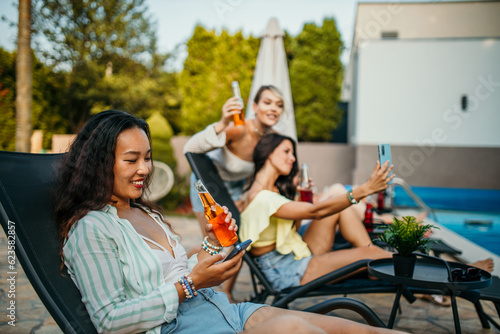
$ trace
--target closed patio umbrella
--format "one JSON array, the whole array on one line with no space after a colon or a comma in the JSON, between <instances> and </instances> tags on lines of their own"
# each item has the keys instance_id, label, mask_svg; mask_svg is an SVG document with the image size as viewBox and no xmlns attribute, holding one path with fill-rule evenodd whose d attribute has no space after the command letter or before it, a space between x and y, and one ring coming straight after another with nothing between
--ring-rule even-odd
<instances>
[{"instance_id":1,"label":"closed patio umbrella","mask_svg":"<svg viewBox=\"0 0 500 334\"><path fill-rule=\"evenodd\" d=\"M257 60L246 112L247 118L251 119L255 116L252 108L253 100L258 89L263 85L274 85L283 93L285 110L278 123L273 127L276 131L297 140L296 128L289 77L287 64L283 40L284 32L279 26L276 18L271 18L264 33L263 33Z\"/></svg>"}]
</instances>

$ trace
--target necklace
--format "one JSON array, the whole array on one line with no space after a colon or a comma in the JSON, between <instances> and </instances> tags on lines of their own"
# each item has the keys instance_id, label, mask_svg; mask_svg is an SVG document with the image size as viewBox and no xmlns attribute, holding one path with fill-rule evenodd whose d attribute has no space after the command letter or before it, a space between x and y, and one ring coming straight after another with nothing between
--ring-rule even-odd
<instances>
[{"instance_id":1,"label":"necklace","mask_svg":"<svg viewBox=\"0 0 500 334\"><path fill-rule=\"evenodd\" d=\"M254 123L254 132L260 136L261 137L263 137L268 134L272 131L271 128L268 128L263 131L265 132L262 132L258 129L256 125Z\"/></svg>"}]
</instances>

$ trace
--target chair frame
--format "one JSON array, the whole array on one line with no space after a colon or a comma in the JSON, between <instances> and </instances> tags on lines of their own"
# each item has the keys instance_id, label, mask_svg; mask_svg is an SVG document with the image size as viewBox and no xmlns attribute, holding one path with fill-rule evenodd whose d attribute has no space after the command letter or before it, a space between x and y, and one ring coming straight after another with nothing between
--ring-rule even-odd
<instances>
[{"instance_id":1,"label":"chair frame","mask_svg":"<svg viewBox=\"0 0 500 334\"><path fill-rule=\"evenodd\" d=\"M347 293L384 292L396 292L394 285L387 283L382 283L375 287L367 289L360 285L352 285L350 289L345 286L342 290L339 285L326 285L331 281L344 277L360 268L366 267L368 260L362 260L321 277L303 286L287 289L281 291L274 289L267 278L260 269L253 256L249 253L245 253L243 259L250 269L252 284L254 293L248 301L259 303L266 303L268 296L272 298L271 306L283 308L289 308L289 304L295 300L301 298L339 294L343 295ZM240 220L240 215L224 184L210 158L204 154L188 153L184 154L197 178L202 180L207 189L218 203L227 206L239 226ZM327 313L335 309L344 308L352 310L359 314L371 325L379 327L386 327L377 315L365 304L353 299L347 298L340 299L333 298L303 311L318 313ZM366 279L367 283L372 280Z\"/></svg>"}]
</instances>

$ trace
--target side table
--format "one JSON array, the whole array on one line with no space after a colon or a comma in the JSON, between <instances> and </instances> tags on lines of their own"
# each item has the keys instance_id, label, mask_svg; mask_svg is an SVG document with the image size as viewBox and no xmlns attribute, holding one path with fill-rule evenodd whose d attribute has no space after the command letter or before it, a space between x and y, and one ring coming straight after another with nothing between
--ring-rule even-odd
<instances>
[{"instance_id":1,"label":"side table","mask_svg":"<svg viewBox=\"0 0 500 334\"><path fill-rule=\"evenodd\" d=\"M458 311L455 296L463 291L480 289L491 285L491 276L488 272L481 270L481 274L478 280L470 281L452 281L451 274L451 270L457 268L466 269L472 267L465 264L453 262L447 262L439 258L427 256L423 258L417 258L413 277L394 276L394 267L392 258L388 259L375 260L368 262L368 272L375 277L388 281L397 285L397 292L389 320L388 325L389 329L393 327L397 309L398 309L401 296L404 287L409 286L426 289L441 291L442 295L450 295L456 333L461 333Z\"/></svg>"}]
</instances>

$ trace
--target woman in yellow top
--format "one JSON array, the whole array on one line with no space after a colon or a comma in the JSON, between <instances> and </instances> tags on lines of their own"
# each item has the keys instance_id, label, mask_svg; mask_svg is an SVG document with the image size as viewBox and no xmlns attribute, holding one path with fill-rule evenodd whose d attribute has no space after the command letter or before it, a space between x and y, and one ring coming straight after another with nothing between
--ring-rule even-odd
<instances>
[{"instance_id":1,"label":"woman in yellow top","mask_svg":"<svg viewBox=\"0 0 500 334\"><path fill-rule=\"evenodd\" d=\"M275 288L280 289L305 284L332 271L361 259L377 259L391 257L390 253L372 244L369 236L352 205L372 194L386 189L394 175L388 176L393 167L387 162L382 167L378 161L368 181L341 196L329 197L315 204L293 201L296 189L293 179L299 169L295 153L295 142L291 138L277 134L269 134L261 139L255 148L254 155L255 171L249 179L248 190L244 197L244 209L241 214L240 239L253 239L250 251L256 257L262 269ZM344 238L352 244L354 248L331 252L337 228L341 232ZM297 233L301 219L313 219L303 237Z\"/></svg>"}]
</instances>

